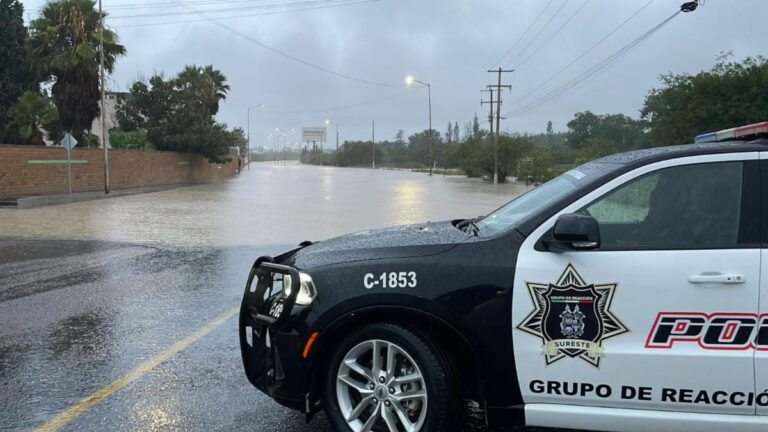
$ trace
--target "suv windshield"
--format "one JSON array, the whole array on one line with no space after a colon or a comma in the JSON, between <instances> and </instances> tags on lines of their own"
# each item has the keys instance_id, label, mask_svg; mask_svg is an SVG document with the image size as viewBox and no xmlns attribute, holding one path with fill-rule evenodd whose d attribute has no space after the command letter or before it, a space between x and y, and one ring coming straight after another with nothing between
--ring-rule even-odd
<instances>
[{"instance_id":1,"label":"suv windshield","mask_svg":"<svg viewBox=\"0 0 768 432\"><path fill-rule=\"evenodd\" d=\"M512 228L516 226L527 217L540 211L551 205L572 192L599 177L616 168L617 164L594 162L590 162L563 174L541 185L518 197L476 222L478 235L484 237L492 236Z\"/></svg>"}]
</instances>

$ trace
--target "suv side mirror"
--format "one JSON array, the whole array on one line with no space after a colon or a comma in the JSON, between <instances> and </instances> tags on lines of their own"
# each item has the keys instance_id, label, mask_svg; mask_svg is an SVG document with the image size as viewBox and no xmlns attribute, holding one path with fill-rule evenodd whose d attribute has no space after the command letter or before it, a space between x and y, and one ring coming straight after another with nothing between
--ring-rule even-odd
<instances>
[{"instance_id":1,"label":"suv side mirror","mask_svg":"<svg viewBox=\"0 0 768 432\"><path fill-rule=\"evenodd\" d=\"M587 250L599 248L601 242L599 226L598 222L590 215L573 213L561 215L557 220L552 230L551 239L545 239L543 243L547 250L555 252L560 252L572 250Z\"/></svg>"}]
</instances>

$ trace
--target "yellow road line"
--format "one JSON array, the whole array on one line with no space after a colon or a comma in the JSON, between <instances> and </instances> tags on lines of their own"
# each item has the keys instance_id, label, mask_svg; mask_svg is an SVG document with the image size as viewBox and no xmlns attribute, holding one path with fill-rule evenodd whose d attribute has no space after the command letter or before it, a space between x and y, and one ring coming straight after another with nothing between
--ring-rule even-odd
<instances>
[{"instance_id":1,"label":"yellow road line","mask_svg":"<svg viewBox=\"0 0 768 432\"><path fill-rule=\"evenodd\" d=\"M203 326L193 333L141 364L131 371L76 403L35 429L36 432L53 432L65 426L89 408L123 387L136 380L187 347L194 342L207 334L233 316L239 312L239 307L230 310Z\"/></svg>"}]
</instances>

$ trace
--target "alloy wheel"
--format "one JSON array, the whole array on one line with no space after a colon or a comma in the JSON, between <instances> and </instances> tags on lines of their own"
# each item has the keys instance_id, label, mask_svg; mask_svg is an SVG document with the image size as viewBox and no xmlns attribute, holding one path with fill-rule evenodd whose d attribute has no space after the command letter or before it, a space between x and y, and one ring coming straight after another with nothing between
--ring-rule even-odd
<instances>
[{"instance_id":1,"label":"alloy wheel","mask_svg":"<svg viewBox=\"0 0 768 432\"><path fill-rule=\"evenodd\" d=\"M416 362L403 348L389 341L376 339L362 342L348 351L340 364L336 381L336 393L340 411L349 428L355 432L379 431L394 432L413 432L420 431L425 422L427 410L427 393L423 375Z\"/></svg>"}]
</instances>

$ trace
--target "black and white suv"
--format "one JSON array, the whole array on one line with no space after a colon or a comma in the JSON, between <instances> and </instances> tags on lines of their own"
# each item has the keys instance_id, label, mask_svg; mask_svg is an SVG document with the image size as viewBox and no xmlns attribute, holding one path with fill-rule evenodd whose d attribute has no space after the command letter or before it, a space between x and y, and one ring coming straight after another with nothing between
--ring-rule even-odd
<instances>
[{"instance_id":1,"label":"black and white suv","mask_svg":"<svg viewBox=\"0 0 768 432\"><path fill-rule=\"evenodd\" d=\"M768 431L768 139L768 122L700 136L697 144L635 151L592 161L534 189L484 217L373 230L303 245L276 257L260 257L254 265L243 298L240 319L242 357L249 381L280 403L310 414L324 408L335 431L448 431L504 425L529 425L601 430L648 431Z\"/></svg>"}]
</instances>

